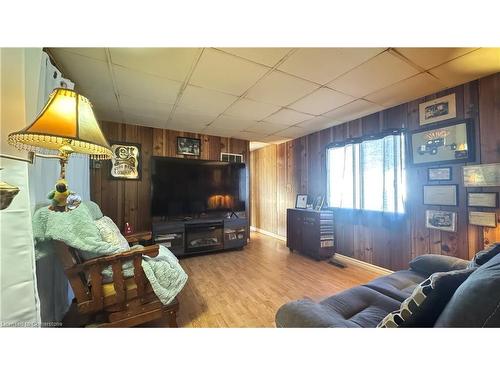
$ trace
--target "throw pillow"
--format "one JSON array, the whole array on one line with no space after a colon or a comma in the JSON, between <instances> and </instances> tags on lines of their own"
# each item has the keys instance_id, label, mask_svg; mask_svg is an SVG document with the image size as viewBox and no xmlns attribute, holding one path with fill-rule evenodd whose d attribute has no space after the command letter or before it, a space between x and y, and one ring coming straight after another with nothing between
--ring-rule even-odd
<instances>
[{"instance_id":1,"label":"throw pillow","mask_svg":"<svg viewBox=\"0 0 500 375\"><path fill-rule=\"evenodd\" d=\"M499 242L491 244L488 248L479 252L475 255L471 262L471 266L474 267L478 267L486 263L494 257L499 254L500 254L500 242Z\"/></svg>"},{"instance_id":2,"label":"throw pillow","mask_svg":"<svg viewBox=\"0 0 500 375\"><path fill-rule=\"evenodd\" d=\"M469 261L454 257L442 255L434 254L426 254L424 255L418 256L411 260L409 264L410 268L415 271L425 275L429 275L433 274L437 272L446 272L454 270L464 269L468 267L470 263Z\"/></svg>"},{"instance_id":3,"label":"throw pillow","mask_svg":"<svg viewBox=\"0 0 500 375\"><path fill-rule=\"evenodd\" d=\"M440 272L432 274L430 277L417 286L410 297L403 301L399 310L390 313L378 324L377 328L414 327L432 327L458 287L474 272L474 269L463 269L447 272Z\"/></svg>"},{"instance_id":4,"label":"throw pillow","mask_svg":"<svg viewBox=\"0 0 500 375\"><path fill-rule=\"evenodd\" d=\"M100 233L102 240L113 245L119 246L122 251L126 251L130 249L130 247L127 241L121 233L119 229L113 221L107 216L103 216L102 218L94 221Z\"/></svg>"}]
</instances>

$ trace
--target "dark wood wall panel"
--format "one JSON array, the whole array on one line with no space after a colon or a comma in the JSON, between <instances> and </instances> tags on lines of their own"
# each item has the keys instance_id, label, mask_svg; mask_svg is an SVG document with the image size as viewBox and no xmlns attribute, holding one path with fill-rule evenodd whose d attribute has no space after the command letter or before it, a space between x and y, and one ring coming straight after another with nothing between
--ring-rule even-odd
<instances>
[{"instance_id":1,"label":"dark wood wall panel","mask_svg":"<svg viewBox=\"0 0 500 375\"><path fill-rule=\"evenodd\" d=\"M100 122L104 133L109 142L128 142L141 144L142 168L142 179L138 181L113 180L109 178L110 161L103 162L100 169L91 168L91 199L99 205L103 213L111 218L121 230L125 222L129 222L136 230L150 230L152 221L150 207L150 164L151 156L159 156L197 158L192 156L176 155L176 140L178 136L198 138L202 140L200 159L209 160L220 160L220 152L226 152L243 154L245 163L250 158L249 141L236 139L183 132L133 125L108 122Z\"/></svg>"},{"instance_id":2,"label":"dark wood wall panel","mask_svg":"<svg viewBox=\"0 0 500 375\"><path fill-rule=\"evenodd\" d=\"M264 223L252 221L252 225L282 236L286 236L286 208L294 206L296 193L307 193L313 198L319 194L326 195L325 147L329 142L378 133L383 129L400 128L415 130L420 128L418 114L420 103L452 93L456 93L457 119L473 118L476 135L476 163L500 163L500 73L452 88L330 128L276 146L272 146L253 152L252 187L258 190L258 185L276 183L276 188L267 187L275 197L277 204L276 220L268 220ZM462 168L465 163L445 165L452 168L453 180L459 187L459 207L424 206L422 200L423 185L427 183L427 167L408 167L406 171L408 184L406 214L402 220L392 220L380 214L365 212L349 212L336 215L337 252L394 270L407 268L408 261L415 256L431 253L449 255L469 259L486 245L500 240L500 228L485 228L469 225L466 198L467 191L463 186ZM456 233L427 229L425 225L425 213L427 209L455 210L458 215L458 229ZM269 207L262 206L259 200L264 199L262 190L260 195L253 196L252 206L255 211L252 219L264 214ZM259 159L267 157L271 149L276 159L275 165L264 165ZM500 191L500 187L484 189L470 189L469 191Z\"/></svg>"}]
</instances>

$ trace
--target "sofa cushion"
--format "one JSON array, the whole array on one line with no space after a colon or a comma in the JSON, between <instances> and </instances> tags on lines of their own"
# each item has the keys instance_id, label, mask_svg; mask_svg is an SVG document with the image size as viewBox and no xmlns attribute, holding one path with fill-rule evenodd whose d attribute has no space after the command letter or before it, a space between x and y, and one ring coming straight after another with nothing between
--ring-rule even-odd
<instances>
[{"instance_id":1,"label":"sofa cushion","mask_svg":"<svg viewBox=\"0 0 500 375\"><path fill-rule=\"evenodd\" d=\"M282 306L278 311L275 318L277 327L375 327L383 318L389 312L395 309L399 306L399 302L376 291L364 286L352 288L323 300L319 303L308 300L293 301Z\"/></svg>"},{"instance_id":2,"label":"sofa cushion","mask_svg":"<svg viewBox=\"0 0 500 375\"><path fill-rule=\"evenodd\" d=\"M441 314L436 322L436 327L500 327L500 253L475 270L471 275L457 290Z\"/></svg>"},{"instance_id":3,"label":"sofa cushion","mask_svg":"<svg viewBox=\"0 0 500 375\"><path fill-rule=\"evenodd\" d=\"M436 272L447 272L449 271L467 268L470 263L469 261L454 257L442 255L434 254L425 254L417 257L410 261L409 265L411 269L424 275L429 276Z\"/></svg>"},{"instance_id":4,"label":"sofa cushion","mask_svg":"<svg viewBox=\"0 0 500 375\"><path fill-rule=\"evenodd\" d=\"M497 242L492 244L485 249L477 253L474 257L471 262L471 267L479 267L487 262L497 255L500 254L500 243Z\"/></svg>"},{"instance_id":5,"label":"sofa cushion","mask_svg":"<svg viewBox=\"0 0 500 375\"><path fill-rule=\"evenodd\" d=\"M403 271L398 271L386 276L380 277L364 285L367 287L375 290L387 296L402 302L411 295L416 286L424 280L427 277L412 270L401 270Z\"/></svg>"},{"instance_id":6,"label":"sofa cushion","mask_svg":"<svg viewBox=\"0 0 500 375\"><path fill-rule=\"evenodd\" d=\"M401 327L432 327L457 288L475 271L472 269L462 269L448 272L438 272L433 274L416 287L410 297L403 301L399 310L393 312L389 314L379 323L378 327L386 328Z\"/></svg>"}]
</instances>

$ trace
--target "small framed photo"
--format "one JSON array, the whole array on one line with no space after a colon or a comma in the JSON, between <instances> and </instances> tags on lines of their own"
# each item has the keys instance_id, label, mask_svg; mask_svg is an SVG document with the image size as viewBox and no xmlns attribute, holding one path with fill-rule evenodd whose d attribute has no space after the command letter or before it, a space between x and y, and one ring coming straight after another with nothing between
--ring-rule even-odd
<instances>
[{"instance_id":1,"label":"small framed photo","mask_svg":"<svg viewBox=\"0 0 500 375\"><path fill-rule=\"evenodd\" d=\"M141 180L141 166L142 162L141 157L141 145L139 144L123 142L111 142L111 147L112 153L111 162L110 177L111 179L130 180Z\"/></svg>"},{"instance_id":2,"label":"small framed photo","mask_svg":"<svg viewBox=\"0 0 500 375\"><path fill-rule=\"evenodd\" d=\"M463 167L464 187L483 187L500 186L500 163L494 163L490 164L470 165Z\"/></svg>"},{"instance_id":3,"label":"small framed photo","mask_svg":"<svg viewBox=\"0 0 500 375\"><path fill-rule=\"evenodd\" d=\"M429 182L436 181L450 181L452 178L452 168L450 167L441 167L439 168L428 168L428 180Z\"/></svg>"},{"instance_id":4,"label":"small framed photo","mask_svg":"<svg viewBox=\"0 0 500 375\"><path fill-rule=\"evenodd\" d=\"M296 199L296 203L295 208L307 209L307 203L308 195L306 194L297 194Z\"/></svg>"},{"instance_id":5,"label":"small framed photo","mask_svg":"<svg viewBox=\"0 0 500 375\"><path fill-rule=\"evenodd\" d=\"M181 137L177 137L177 154L184 155L200 156L201 152L201 139L195 138Z\"/></svg>"},{"instance_id":6,"label":"small framed photo","mask_svg":"<svg viewBox=\"0 0 500 375\"><path fill-rule=\"evenodd\" d=\"M426 227L430 229L434 229L451 232L456 232L457 214L456 212L444 211L426 210Z\"/></svg>"},{"instance_id":7,"label":"small framed photo","mask_svg":"<svg viewBox=\"0 0 500 375\"><path fill-rule=\"evenodd\" d=\"M456 99L455 94L451 94L429 101L428 101L419 105L419 121L420 125L425 125L427 124L445 120L452 119L456 117Z\"/></svg>"},{"instance_id":8,"label":"small framed photo","mask_svg":"<svg viewBox=\"0 0 500 375\"><path fill-rule=\"evenodd\" d=\"M453 206L458 206L458 185L454 184L449 185L423 185L423 204L426 205Z\"/></svg>"},{"instance_id":9,"label":"small framed photo","mask_svg":"<svg viewBox=\"0 0 500 375\"><path fill-rule=\"evenodd\" d=\"M469 211L469 217L468 217L470 225L474 225L495 228L497 225L497 216L495 212L485 212L473 211Z\"/></svg>"},{"instance_id":10,"label":"small framed photo","mask_svg":"<svg viewBox=\"0 0 500 375\"><path fill-rule=\"evenodd\" d=\"M473 123L471 119L450 122L444 125L433 125L416 130L410 133L408 140L409 157L412 165L418 166L455 163L464 162L471 162L475 160Z\"/></svg>"},{"instance_id":11,"label":"small framed photo","mask_svg":"<svg viewBox=\"0 0 500 375\"><path fill-rule=\"evenodd\" d=\"M479 192L468 192L467 197L467 203L468 207L477 207L498 208L498 192L485 192L487 193Z\"/></svg>"},{"instance_id":12,"label":"small framed photo","mask_svg":"<svg viewBox=\"0 0 500 375\"><path fill-rule=\"evenodd\" d=\"M315 200L313 204L313 209L316 210L320 211L322 209L324 202L324 197L322 195L318 195Z\"/></svg>"}]
</instances>

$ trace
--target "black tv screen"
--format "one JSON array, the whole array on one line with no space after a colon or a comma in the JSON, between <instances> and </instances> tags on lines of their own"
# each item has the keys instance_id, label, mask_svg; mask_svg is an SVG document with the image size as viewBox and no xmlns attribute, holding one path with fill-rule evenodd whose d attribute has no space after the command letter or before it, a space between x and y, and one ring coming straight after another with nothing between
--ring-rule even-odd
<instances>
[{"instance_id":1,"label":"black tv screen","mask_svg":"<svg viewBox=\"0 0 500 375\"><path fill-rule=\"evenodd\" d=\"M244 211L246 200L246 168L244 163L233 163L162 157L152 157L151 174L152 202L151 207L152 215L157 216L174 218L219 212Z\"/></svg>"}]
</instances>

